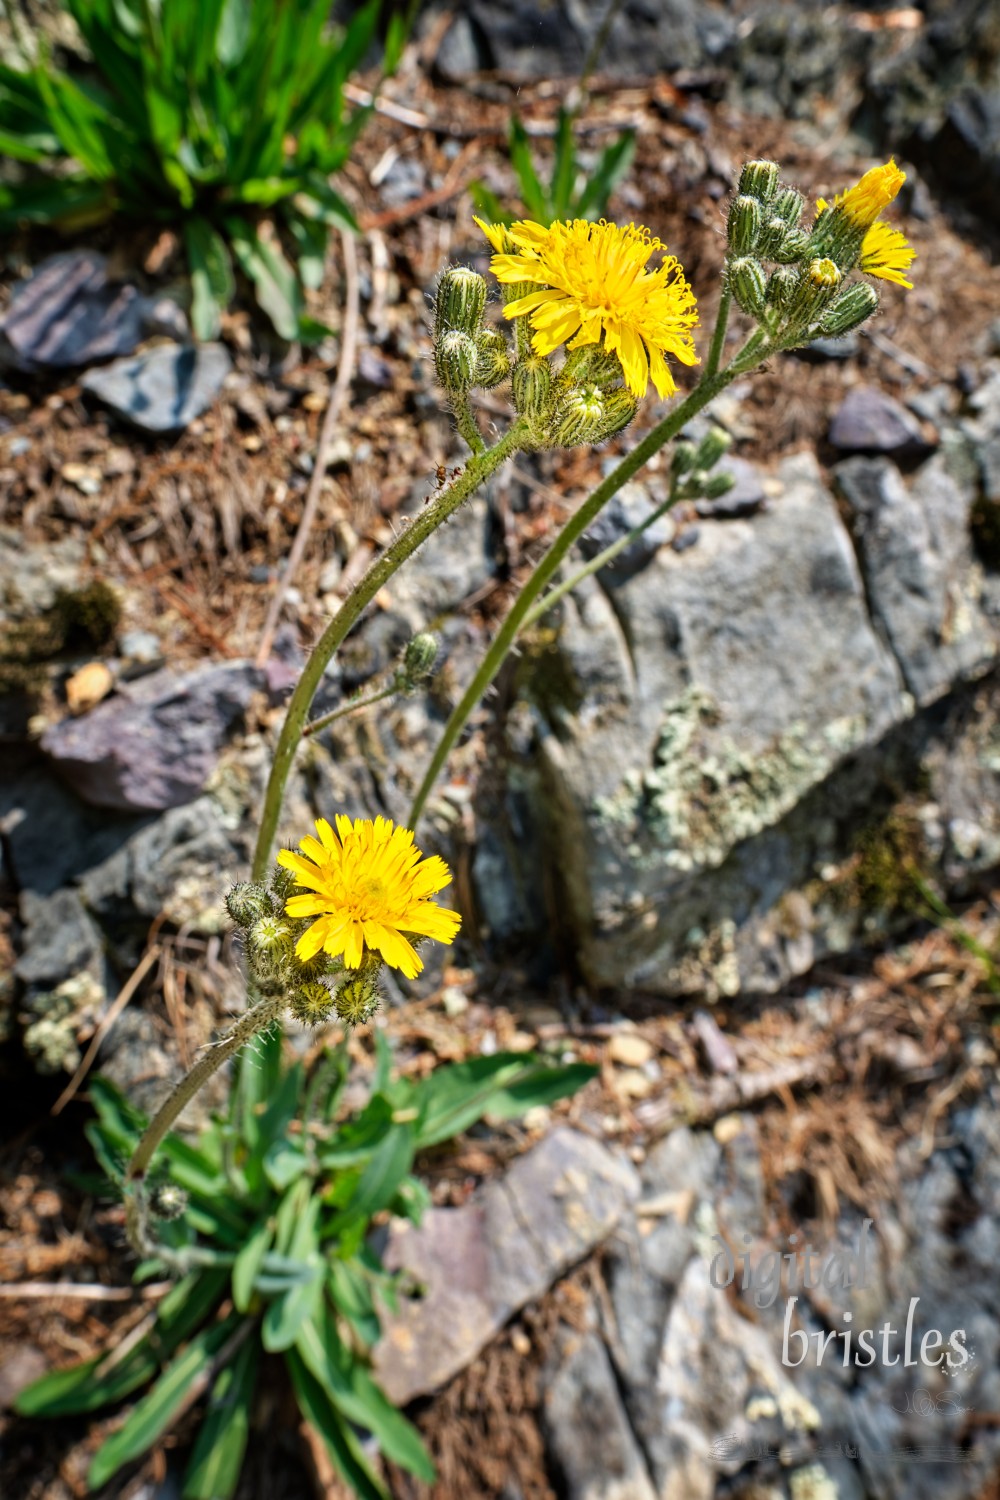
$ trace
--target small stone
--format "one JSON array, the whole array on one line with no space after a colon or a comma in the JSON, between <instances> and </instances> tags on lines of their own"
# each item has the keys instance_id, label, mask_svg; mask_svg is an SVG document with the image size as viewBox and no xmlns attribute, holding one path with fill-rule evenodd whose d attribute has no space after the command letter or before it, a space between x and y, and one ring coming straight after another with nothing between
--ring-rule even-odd
<instances>
[{"instance_id":1,"label":"small stone","mask_svg":"<svg viewBox=\"0 0 1000 1500\"><path fill-rule=\"evenodd\" d=\"M120 657L129 662L146 666L163 663L163 653L159 637L150 631L134 630L122 633L118 641L118 650Z\"/></svg>"},{"instance_id":2,"label":"small stone","mask_svg":"<svg viewBox=\"0 0 1000 1500\"><path fill-rule=\"evenodd\" d=\"M143 338L147 300L133 286L109 281L106 258L94 250L72 250L49 256L25 279L15 285L1 331L7 344L6 362L27 371L42 367L67 368L131 353Z\"/></svg>"},{"instance_id":3,"label":"small stone","mask_svg":"<svg viewBox=\"0 0 1000 1500\"><path fill-rule=\"evenodd\" d=\"M102 661L94 661L83 666L68 679L65 685L66 700L71 714L75 716L86 713L104 699L113 690L115 679L107 664Z\"/></svg>"},{"instance_id":4,"label":"small stone","mask_svg":"<svg viewBox=\"0 0 1000 1500\"><path fill-rule=\"evenodd\" d=\"M930 453L931 447L914 418L901 404L875 386L856 386L848 392L832 420L828 438L834 447L846 452L871 452L918 457Z\"/></svg>"},{"instance_id":5,"label":"small stone","mask_svg":"<svg viewBox=\"0 0 1000 1500\"><path fill-rule=\"evenodd\" d=\"M102 475L100 470L92 466L74 462L68 462L62 466L61 473L62 478L76 487L82 493L89 496L97 495L102 489Z\"/></svg>"},{"instance_id":6,"label":"small stone","mask_svg":"<svg viewBox=\"0 0 1000 1500\"><path fill-rule=\"evenodd\" d=\"M448 985L444 987L441 993L441 1003L446 1015L450 1018L454 1018L465 1013L469 1007L469 1001L463 990L455 986Z\"/></svg>"},{"instance_id":7,"label":"small stone","mask_svg":"<svg viewBox=\"0 0 1000 1500\"><path fill-rule=\"evenodd\" d=\"M88 371L81 380L83 389L105 403L118 415L144 430L157 433L178 431L186 427L213 403L231 367L231 358L221 342L184 346L162 345L132 358L119 360L103 368Z\"/></svg>"},{"instance_id":8,"label":"small stone","mask_svg":"<svg viewBox=\"0 0 1000 1500\"><path fill-rule=\"evenodd\" d=\"M608 1043L607 1054L610 1060L625 1067L641 1068L652 1058L654 1051L652 1044L643 1037L635 1033L623 1032L613 1036Z\"/></svg>"}]
</instances>

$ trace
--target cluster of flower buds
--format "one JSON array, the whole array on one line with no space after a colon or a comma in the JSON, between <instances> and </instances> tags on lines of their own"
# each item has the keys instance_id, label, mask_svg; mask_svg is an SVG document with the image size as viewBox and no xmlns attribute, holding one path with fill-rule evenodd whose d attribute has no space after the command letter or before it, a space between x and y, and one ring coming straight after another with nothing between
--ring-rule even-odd
<instances>
[{"instance_id":1,"label":"cluster of flower buds","mask_svg":"<svg viewBox=\"0 0 1000 1500\"><path fill-rule=\"evenodd\" d=\"M229 915L243 934L246 963L254 987L261 996L285 996L291 1014L305 1025L320 1025L336 1016L346 1025L355 1026L368 1020L380 1004L379 977L381 963L364 963L359 971L346 970L342 960L321 952L305 963L295 952L296 942L309 920L289 918L284 907L296 880L293 873L279 866L269 886L255 882L241 882L232 887L225 900Z\"/></svg>"},{"instance_id":2,"label":"cluster of flower buds","mask_svg":"<svg viewBox=\"0 0 1000 1500\"><path fill-rule=\"evenodd\" d=\"M780 183L777 163L757 159L744 164L727 222L728 252L725 275L730 292L740 308L766 328L771 337L787 348L819 336L839 336L854 330L878 309L878 295L868 283L854 282L845 285L845 277L858 266L865 229L835 208L822 211L809 232L799 224L806 203L801 193Z\"/></svg>"},{"instance_id":3,"label":"cluster of flower buds","mask_svg":"<svg viewBox=\"0 0 1000 1500\"><path fill-rule=\"evenodd\" d=\"M464 401L472 387L491 388L510 378L515 411L530 427L525 447L543 448L601 443L623 430L634 417L638 402L622 383L622 366L616 357L597 345L569 353L561 369L554 367L550 357L538 356L531 348L528 316L514 318L515 350L513 357L503 332L483 326L487 289L485 278L466 268L459 267L446 270L439 284L435 308L434 341L437 376L453 404ZM502 288L507 303L535 288L519 283Z\"/></svg>"},{"instance_id":4,"label":"cluster of flower buds","mask_svg":"<svg viewBox=\"0 0 1000 1500\"><path fill-rule=\"evenodd\" d=\"M734 476L729 471L711 472L731 446L732 438L723 428L713 425L698 443L682 439L673 446L671 462L671 500L718 499L732 489L735 483Z\"/></svg>"}]
</instances>

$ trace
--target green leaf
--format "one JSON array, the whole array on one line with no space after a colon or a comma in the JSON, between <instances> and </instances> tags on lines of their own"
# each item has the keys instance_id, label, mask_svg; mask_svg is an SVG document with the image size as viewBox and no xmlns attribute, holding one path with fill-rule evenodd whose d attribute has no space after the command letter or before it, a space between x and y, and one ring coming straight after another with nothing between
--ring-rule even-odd
<instances>
[{"instance_id":1,"label":"green leaf","mask_svg":"<svg viewBox=\"0 0 1000 1500\"><path fill-rule=\"evenodd\" d=\"M318 290L323 283L329 239L328 226L321 220L311 219L294 211L285 215L288 229L295 241L298 249L298 272L303 285L312 290ZM300 331L305 321L303 317L300 321Z\"/></svg>"},{"instance_id":2,"label":"green leaf","mask_svg":"<svg viewBox=\"0 0 1000 1500\"><path fill-rule=\"evenodd\" d=\"M153 1328L119 1359L116 1349L71 1368L43 1376L20 1393L14 1405L21 1415L55 1417L89 1412L121 1400L155 1375L164 1360L205 1321L219 1302L229 1278L226 1270L213 1268L187 1276L166 1294L158 1309Z\"/></svg>"},{"instance_id":3,"label":"green leaf","mask_svg":"<svg viewBox=\"0 0 1000 1500\"><path fill-rule=\"evenodd\" d=\"M258 303L270 319L279 336L290 341L297 337L302 306L301 290L294 271L278 247L261 239L260 235L241 220L231 217L225 221L234 252L244 271L253 284Z\"/></svg>"},{"instance_id":4,"label":"green leaf","mask_svg":"<svg viewBox=\"0 0 1000 1500\"><path fill-rule=\"evenodd\" d=\"M533 164L530 140L520 119L516 115L511 118L509 133L509 148L511 159L529 217L545 225L551 221L548 200Z\"/></svg>"},{"instance_id":5,"label":"green leaf","mask_svg":"<svg viewBox=\"0 0 1000 1500\"><path fill-rule=\"evenodd\" d=\"M256 1227L237 1257L232 1269L232 1290L234 1305L240 1313L247 1313L254 1291L254 1284L273 1239L274 1227L270 1220L265 1220Z\"/></svg>"},{"instance_id":6,"label":"green leaf","mask_svg":"<svg viewBox=\"0 0 1000 1500\"><path fill-rule=\"evenodd\" d=\"M491 224L510 224L514 216L505 210L498 196L482 182L477 179L469 184L468 190L479 216Z\"/></svg>"},{"instance_id":7,"label":"green leaf","mask_svg":"<svg viewBox=\"0 0 1000 1500\"><path fill-rule=\"evenodd\" d=\"M235 289L231 260L224 240L206 219L195 217L184 224L184 233L192 284L192 326L196 339L213 340L219 333L221 313L232 299Z\"/></svg>"},{"instance_id":8,"label":"green leaf","mask_svg":"<svg viewBox=\"0 0 1000 1500\"><path fill-rule=\"evenodd\" d=\"M305 1263L313 1272L311 1279L302 1281L279 1294L267 1309L262 1326L262 1340L265 1348L272 1352L286 1349L292 1345L304 1321L315 1314L322 1300L324 1263L320 1248L317 1229L321 1204L318 1198L310 1197L304 1210L297 1219L289 1250L289 1258Z\"/></svg>"},{"instance_id":9,"label":"green leaf","mask_svg":"<svg viewBox=\"0 0 1000 1500\"><path fill-rule=\"evenodd\" d=\"M420 1087L418 1098L423 1106L417 1136L418 1150L437 1144L460 1133L488 1113L504 1118L515 1116L536 1105L550 1103L574 1093L595 1075L596 1069L586 1064L551 1065L540 1062L530 1054L500 1053L437 1069Z\"/></svg>"},{"instance_id":10,"label":"green leaf","mask_svg":"<svg viewBox=\"0 0 1000 1500\"><path fill-rule=\"evenodd\" d=\"M228 69L240 63L246 54L251 37L253 9L253 0L226 0L216 35L216 57L223 68Z\"/></svg>"},{"instance_id":11,"label":"green leaf","mask_svg":"<svg viewBox=\"0 0 1000 1500\"><path fill-rule=\"evenodd\" d=\"M149 1393L136 1404L121 1428L105 1441L92 1460L86 1479L91 1489L96 1489L108 1481L125 1464L141 1456L167 1432L179 1414L189 1404L192 1383L204 1379L211 1369L214 1358L240 1325L241 1317L234 1313L220 1323L197 1334L161 1376Z\"/></svg>"},{"instance_id":12,"label":"green leaf","mask_svg":"<svg viewBox=\"0 0 1000 1500\"><path fill-rule=\"evenodd\" d=\"M268 1181L278 1194L283 1192L308 1170L308 1159L300 1147L283 1139L278 1139L264 1155L264 1170Z\"/></svg>"},{"instance_id":13,"label":"green leaf","mask_svg":"<svg viewBox=\"0 0 1000 1500\"><path fill-rule=\"evenodd\" d=\"M392 1124L365 1166L351 1199L337 1215L328 1223L326 1233L331 1236L339 1234L350 1224L359 1220L366 1222L378 1211L388 1206L400 1185L410 1172L415 1149L416 1133L414 1120Z\"/></svg>"},{"instance_id":14,"label":"green leaf","mask_svg":"<svg viewBox=\"0 0 1000 1500\"><path fill-rule=\"evenodd\" d=\"M229 1500L236 1490L246 1449L259 1356L259 1344L251 1334L240 1348L231 1364L221 1371L214 1384L208 1406L186 1470L182 1494L184 1500Z\"/></svg>"},{"instance_id":15,"label":"green leaf","mask_svg":"<svg viewBox=\"0 0 1000 1500\"><path fill-rule=\"evenodd\" d=\"M571 213L572 193L577 170L575 146L573 134L574 115L562 105L558 114L555 153L550 198L552 220L564 220L569 218Z\"/></svg>"},{"instance_id":16,"label":"green leaf","mask_svg":"<svg viewBox=\"0 0 1000 1500\"><path fill-rule=\"evenodd\" d=\"M285 1358L302 1414L322 1436L333 1464L359 1500L389 1500L389 1496L371 1468L358 1441L296 1349L287 1349Z\"/></svg>"},{"instance_id":17,"label":"green leaf","mask_svg":"<svg viewBox=\"0 0 1000 1500\"><path fill-rule=\"evenodd\" d=\"M349 1420L372 1433L386 1457L428 1483L432 1483L435 1477L433 1464L416 1429L388 1399L373 1379L365 1365L355 1358L339 1337L331 1310L325 1302L318 1316L303 1325L296 1340L296 1348L337 1409Z\"/></svg>"},{"instance_id":18,"label":"green leaf","mask_svg":"<svg viewBox=\"0 0 1000 1500\"><path fill-rule=\"evenodd\" d=\"M335 1305L350 1324L365 1345L371 1348L377 1341L380 1334L380 1323L374 1299L371 1280L362 1271L356 1260L346 1261L333 1258L328 1265L327 1282L330 1295Z\"/></svg>"},{"instance_id":19,"label":"green leaf","mask_svg":"<svg viewBox=\"0 0 1000 1500\"><path fill-rule=\"evenodd\" d=\"M627 131L603 151L597 165L582 189L575 210L575 216L582 218L599 218L605 213L611 194L628 172L636 151L635 131Z\"/></svg>"}]
</instances>

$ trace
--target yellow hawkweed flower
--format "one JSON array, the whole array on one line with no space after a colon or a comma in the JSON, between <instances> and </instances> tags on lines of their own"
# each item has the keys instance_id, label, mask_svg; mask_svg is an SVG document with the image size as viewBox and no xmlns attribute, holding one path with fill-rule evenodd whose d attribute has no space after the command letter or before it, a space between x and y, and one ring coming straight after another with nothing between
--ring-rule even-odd
<instances>
[{"instance_id":1,"label":"yellow hawkweed flower","mask_svg":"<svg viewBox=\"0 0 1000 1500\"><path fill-rule=\"evenodd\" d=\"M913 289L913 285L905 276L917 253L908 243L902 232L893 228L883 221L876 221L867 232L861 246L860 269L867 274L899 285L907 289Z\"/></svg>"},{"instance_id":2,"label":"yellow hawkweed flower","mask_svg":"<svg viewBox=\"0 0 1000 1500\"><path fill-rule=\"evenodd\" d=\"M509 302L504 309L507 319L528 315L533 329L532 348L544 357L564 343L571 350L599 343L603 334L605 348L618 357L627 387L638 399L645 394L650 378L661 398L671 395L677 389L664 357L668 354L688 365L698 364L690 331L699 322L695 297L675 257L667 256L653 271L646 268L651 254L667 248L644 228L576 220L544 226L525 219L506 228L476 221L496 251L490 266L499 281L506 284L531 283L539 287Z\"/></svg>"},{"instance_id":3,"label":"yellow hawkweed flower","mask_svg":"<svg viewBox=\"0 0 1000 1500\"><path fill-rule=\"evenodd\" d=\"M451 944L460 926L461 916L426 899L448 885L452 874L440 856L424 858L414 844L414 833L384 818L352 820L342 814L336 818L336 834L326 819L316 820L318 839L308 835L300 843L301 854L290 850L279 851L276 861L296 874L296 883L312 893L290 896L285 907L288 916L318 918L299 936L295 952L304 963L323 950L332 956L342 955L347 969L358 970L366 952L378 952L387 964L413 979L422 969L422 962L404 932Z\"/></svg>"},{"instance_id":4,"label":"yellow hawkweed flower","mask_svg":"<svg viewBox=\"0 0 1000 1500\"><path fill-rule=\"evenodd\" d=\"M835 196L833 206L840 209L853 225L860 228L867 228L873 225L881 213L895 198L906 179L906 175L891 158L888 163L871 169L854 186Z\"/></svg>"}]
</instances>

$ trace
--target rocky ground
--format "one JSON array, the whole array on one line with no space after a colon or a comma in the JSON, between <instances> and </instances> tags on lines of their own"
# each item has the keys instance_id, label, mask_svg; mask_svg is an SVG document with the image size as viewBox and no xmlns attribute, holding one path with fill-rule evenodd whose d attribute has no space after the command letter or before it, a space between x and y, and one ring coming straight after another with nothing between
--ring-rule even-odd
<instances>
[{"instance_id":1,"label":"rocky ground","mask_svg":"<svg viewBox=\"0 0 1000 1500\"><path fill-rule=\"evenodd\" d=\"M996 1054L1000 731L995 667L1000 607L1000 286L989 188L998 171L989 84L999 51L994 8L641 7L626 0L614 22L581 124L585 150L635 126L639 151L613 215L648 222L684 263L711 322L727 193L742 158L772 154L803 192L827 196L893 148L910 172L898 214L918 252L911 294L889 287L872 333L780 361L715 405L733 439L738 487L716 504L687 508L584 587L524 643L439 784L422 838L450 859L465 928L448 960L392 994L383 1022L402 1070L513 1046L599 1062L601 1078L556 1112L471 1136L424 1164L436 1204L420 1233L392 1238L389 1259L420 1270L429 1293L386 1328L377 1371L422 1427L439 1466L438 1497L983 1497L997 1494L1000 1333L994 1290L1000 1228ZM596 8L527 16L528 6L434 11L345 176L362 220L360 348L312 539L266 661L256 664L268 604L300 519L339 348L278 347L238 306L215 348L187 354L173 237L140 231L69 247L39 237L7 249L0 421L0 732L9 773L0 786L2 1079L0 1405L39 1371L124 1336L147 1310L122 1249L121 1209L68 1186L67 1171L87 1169L86 1072L100 1067L147 1107L243 995L221 896L246 869L269 750L301 654L372 555L463 455L434 388L426 314L435 275L451 260L487 266L465 187L475 176L512 195L502 144L513 100L544 145ZM513 463L397 576L325 682L320 707L377 680L416 627L439 630L443 653L428 694L347 720L311 743L285 808L288 837L335 810L404 818L437 735L526 569L614 456L584 449ZM867 1275L801 1295L797 1328L811 1335L903 1325L916 1297L915 1336L964 1329L972 1356L954 1376L902 1363L782 1362L786 1297L711 1284L720 1242L753 1251L854 1248L865 1217L874 1221ZM25 1500L78 1495L97 1430L4 1420L0 1492ZM276 1390L255 1434L243 1495L338 1493ZM600 521L602 545L660 499L663 472L652 465ZM160 1449L119 1494L172 1495L170 1452ZM315 316L342 327L344 261L336 244ZM103 1284L101 1300L51 1296L53 1280ZM52 316L71 276L86 317ZM138 968L134 997L109 1027L101 1017ZM502 391L481 404L483 430L506 421ZM372 1062L365 1033L351 1043L359 1079Z\"/></svg>"}]
</instances>

